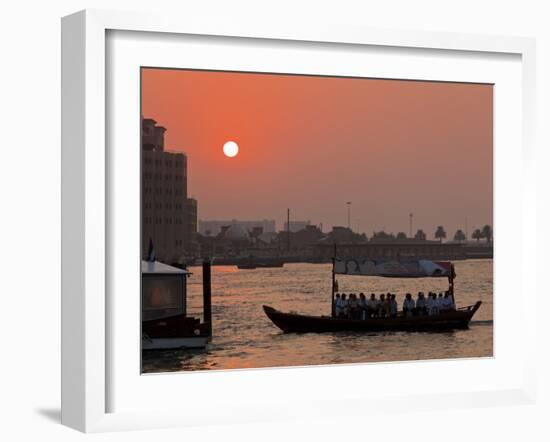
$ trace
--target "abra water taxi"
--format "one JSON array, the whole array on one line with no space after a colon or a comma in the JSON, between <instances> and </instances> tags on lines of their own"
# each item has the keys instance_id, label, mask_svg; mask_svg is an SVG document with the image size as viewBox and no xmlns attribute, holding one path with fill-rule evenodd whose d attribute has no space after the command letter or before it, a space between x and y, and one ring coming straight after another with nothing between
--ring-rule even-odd
<instances>
[{"instance_id":1,"label":"abra water taxi","mask_svg":"<svg viewBox=\"0 0 550 442\"><path fill-rule=\"evenodd\" d=\"M204 321L187 315L187 279L191 274L188 270L170 266L158 261L142 261L142 350L153 350L198 349L204 348L211 339L212 329L210 274L210 262L203 263L203 299Z\"/></svg>"},{"instance_id":2,"label":"abra water taxi","mask_svg":"<svg viewBox=\"0 0 550 442\"><path fill-rule=\"evenodd\" d=\"M367 332L394 331L443 331L468 328L468 324L481 305L481 300L472 305L445 311L436 315L425 315L407 316L400 312L394 317L373 317L365 319L353 319L336 317L334 306L337 283L336 274L371 276L399 278L427 278L440 277L447 278L449 282L449 293L452 297L454 305L454 280L456 276L454 266L451 262L421 260L404 262L396 261L377 262L369 259L340 259L334 258L332 272L332 312L330 316L316 316L281 312L272 307L263 305L264 312L273 323L285 333L328 332L346 331Z\"/></svg>"}]
</instances>

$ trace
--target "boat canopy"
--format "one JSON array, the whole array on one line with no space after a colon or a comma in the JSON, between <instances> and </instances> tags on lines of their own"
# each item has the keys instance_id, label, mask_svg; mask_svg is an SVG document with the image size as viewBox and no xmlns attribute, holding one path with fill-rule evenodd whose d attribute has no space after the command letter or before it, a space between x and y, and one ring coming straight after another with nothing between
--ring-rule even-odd
<instances>
[{"instance_id":1,"label":"boat canopy","mask_svg":"<svg viewBox=\"0 0 550 442\"><path fill-rule=\"evenodd\" d=\"M405 278L436 277L441 277L454 278L455 275L452 263L447 261L414 260L410 261L378 261L366 258L336 258L334 262L334 274L341 274Z\"/></svg>"},{"instance_id":2,"label":"boat canopy","mask_svg":"<svg viewBox=\"0 0 550 442\"><path fill-rule=\"evenodd\" d=\"M142 260L142 273L145 274L190 274L189 270L186 270L168 265L158 261L148 261Z\"/></svg>"}]
</instances>

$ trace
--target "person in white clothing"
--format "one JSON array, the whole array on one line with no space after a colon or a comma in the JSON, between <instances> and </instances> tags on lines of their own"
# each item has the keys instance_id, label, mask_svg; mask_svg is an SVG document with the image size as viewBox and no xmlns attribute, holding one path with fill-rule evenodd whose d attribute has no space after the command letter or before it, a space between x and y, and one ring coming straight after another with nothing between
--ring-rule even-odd
<instances>
[{"instance_id":1,"label":"person in white clothing","mask_svg":"<svg viewBox=\"0 0 550 442\"><path fill-rule=\"evenodd\" d=\"M374 317L377 315L378 309L378 299L377 301L376 296L373 292L367 304L368 310L368 317Z\"/></svg>"},{"instance_id":2,"label":"person in white clothing","mask_svg":"<svg viewBox=\"0 0 550 442\"><path fill-rule=\"evenodd\" d=\"M334 302L335 307L334 309L336 318L337 316L338 318L341 314L341 302L340 295L338 292L335 296L335 300Z\"/></svg>"},{"instance_id":3,"label":"person in white clothing","mask_svg":"<svg viewBox=\"0 0 550 442\"><path fill-rule=\"evenodd\" d=\"M365 293L360 293L359 298L359 305L361 317L363 320L367 319L368 315L368 302L364 294Z\"/></svg>"},{"instance_id":4,"label":"person in white clothing","mask_svg":"<svg viewBox=\"0 0 550 442\"><path fill-rule=\"evenodd\" d=\"M342 315L343 317L347 317L349 313L349 302L347 298L346 299L346 294L342 294L341 299Z\"/></svg>"},{"instance_id":5,"label":"person in white clothing","mask_svg":"<svg viewBox=\"0 0 550 442\"><path fill-rule=\"evenodd\" d=\"M397 317L398 304L397 303L395 294L391 294L391 296L389 300L389 311L390 317Z\"/></svg>"},{"instance_id":6,"label":"person in white clothing","mask_svg":"<svg viewBox=\"0 0 550 442\"><path fill-rule=\"evenodd\" d=\"M436 293L430 293L427 302L428 314L432 316L434 315L438 315L439 311L437 297Z\"/></svg>"},{"instance_id":7,"label":"person in white clothing","mask_svg":"<svg viewBox=\"0 0 550 442\"><path fill-rule=\"evenodd\" d=\"M448 291L444 293L445 294L443 298L442 305L442 310L446 310L446 311L450 310L454 310L454 305L451 297Z\"/></svg>"},{"instance_id":8,"label":"person in white clothing","mask_svg":"<svg viewBox=\"0 0 550 442\"><path fill-rule=\"evenodd\" d=\"M411 294L407 292L405 299L403 303L403 311L404 315L408 317L413 315L413 314L415 307L415 302L412 298Z\"/></svg>"},{"instance_id":9,"label":"person in white clothing","mask_svg":"<svg viewBox=\"0 0 550 442\"><path fill-rule=\"evenodd\" d=\"M438 297L437 300L437 306L439 311L443 310L443 306L444 302L443 294L444 293L440 292Z\"/></svg>"},{"instance_id":10,"label":"person in white clothing","mask_svg":"<svg viewBox=\"0 0 550 442\"><path fill-rule=\"evenodd\" d=\"M416 307L415 311L417 315L425 315L428 313L426 299L423 292L418 292L418 297L416 303Z\"/></svg>"}]
</instances>

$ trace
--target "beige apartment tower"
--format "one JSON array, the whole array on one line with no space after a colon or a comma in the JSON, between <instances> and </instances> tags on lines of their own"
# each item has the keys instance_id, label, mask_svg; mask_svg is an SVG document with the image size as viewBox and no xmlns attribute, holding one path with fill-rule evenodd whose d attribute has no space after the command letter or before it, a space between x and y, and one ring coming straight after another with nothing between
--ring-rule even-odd
<instances>
[{"instance_id":1,"label":"beige apartment tower","mask_svg":"<svg viewBox=\"0 0 550 442\"><path fill-rule=\"evenodd\" d=\"M142 258L147 258L150 240L152 240L157 260L167 263L182 263L191 258L198 256L197 227L197 201L187 197L187 156L183 153L166 151L164 141L165 128L157 125L156 121L152 119L142 118L141 138L142 142L141 168L142 184Z\"/></svg>"}]
</instances>

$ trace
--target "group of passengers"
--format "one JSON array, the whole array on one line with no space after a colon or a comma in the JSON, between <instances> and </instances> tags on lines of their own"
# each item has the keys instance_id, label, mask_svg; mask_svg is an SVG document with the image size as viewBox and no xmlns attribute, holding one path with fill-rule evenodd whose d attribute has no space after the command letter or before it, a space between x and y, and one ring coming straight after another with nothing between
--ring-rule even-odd
<instances>
[{"instance_id":1,"label":"group of passengers","mask_svg":"<svg viewBox=\"0 0 550 442\"><path fill-rule=\"evenodd\" d=\"M334 309L336 317L354 319L384 318L389 317L397 317L398 313L398 306L395 293L381 294L378 299L373 292L368 300L362 292L358 297L352 292L348 297L345 293L339 294L338 292L335 296L335 304ZM402 308L403 316L407 317L428 315L431 316L455 309L454 298L450 291L440 292L438 296L436 292L429 292L426 298L423 292L419 292L416 300L413 299L410 293L406 293Z\"/></svg>"}]
</instances>

